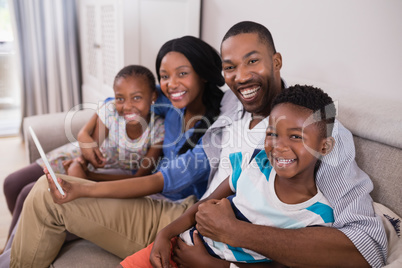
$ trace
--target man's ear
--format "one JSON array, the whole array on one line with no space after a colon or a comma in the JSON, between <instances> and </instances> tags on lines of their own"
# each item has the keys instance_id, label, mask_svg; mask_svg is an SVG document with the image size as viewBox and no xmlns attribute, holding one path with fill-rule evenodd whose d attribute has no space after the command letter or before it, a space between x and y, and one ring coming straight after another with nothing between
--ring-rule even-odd
<instances>
[{"instance_id":1,"label":"man's ear","mask_svg":"<svg viewBox=\"0 0 402 268\"><path fill-rule=\"evenodd\" d=\"M282 58L281 54L277 52L273 56L273 62L274 70L278 71L279 70L281 69L282 65Z\"/></svg>"},{"instance_id":2,"label":"man's ear","mask_svg":"<svg viewBox=\"0 0 402 268\"><path fill-rule=\"evenodd\" d=\"M323 141L320 153L323 157L324 156L330 153L334 147L335 145L335 139L332 137L328 137L323 140Z\"/></svg>"}]
</instances>

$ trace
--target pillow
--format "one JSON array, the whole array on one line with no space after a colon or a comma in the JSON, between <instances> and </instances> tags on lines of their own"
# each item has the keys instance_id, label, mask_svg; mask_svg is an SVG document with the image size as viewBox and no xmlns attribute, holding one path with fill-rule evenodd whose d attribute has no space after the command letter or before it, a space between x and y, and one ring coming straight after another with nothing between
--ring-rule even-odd
<instances>
[{"instance_id":1,"label":"pillow","mask_svg":"<svg viewBox=\"0 0 402 268\"><path fill-rule=\"evenodd\" d=\"M400 230L402 218L388 208L383 205L379 203L374 202L373 206L376 214L380 216L384 225L388 241L388 256L386 264L387 265L383 267L391 268L396 267L402 267L402 239L400 238L401 234Z\"/></svg>"}]
</instances>

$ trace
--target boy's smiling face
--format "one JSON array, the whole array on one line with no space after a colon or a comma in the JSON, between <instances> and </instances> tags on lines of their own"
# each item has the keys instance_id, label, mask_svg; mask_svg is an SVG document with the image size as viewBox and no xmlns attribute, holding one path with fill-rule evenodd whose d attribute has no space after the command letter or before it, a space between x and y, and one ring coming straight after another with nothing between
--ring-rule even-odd
<instances>
[{"instance_id":1,"label":"boy's smiling face","mask_svg":"<svg viewBox=\"0 0 402 268\"><path fill-rule=\"evenodd\" d=\"M271 163L279 177L307 180L313 178L315 165L317 161L316 156L328 153L327 137L323 137L317 124L305 124L311 119L312 111L308 109L289 103L282 103L275 106L271 112L265 142L265 151Z\"/></svg>"}]
</instances>

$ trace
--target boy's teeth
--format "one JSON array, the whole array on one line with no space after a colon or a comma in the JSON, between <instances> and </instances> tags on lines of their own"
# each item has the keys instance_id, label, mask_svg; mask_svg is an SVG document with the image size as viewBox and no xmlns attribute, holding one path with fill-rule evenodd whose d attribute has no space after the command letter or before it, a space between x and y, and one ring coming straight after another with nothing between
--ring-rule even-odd
<instances>
[{"instance_id":1,"label":"boy's teeth","mask_svg":"<svg viewBox=\"0 0 402 268\"><path fill-rule=\"evenodd\" d=\"M249 89L245 90L240 92L243 97L246 98L251 98L255 96L257 91L261 88L259 87L255 87L257 88Z\"/></svg>"},{"instance_id":2,"label":"boy's teeth","mask_svg":"<svg viewBox=\"0 0 402 268\"><path fill-rule=\"evenodd\" d=\"M181 91L183 92L172 93L171 96L174 97L179 97L185 94L185 91Z\"/></svg>"},{"instance_id":3,"label":"boy's teeth","mask_svg":"<svg viewBox=\"0 0 402 268\"><path fill-rule=\"evenodd\" d=\"M292 163L296 160L294 159L277 159L278 162L282 164L287 164Z\"/></svg>"}]
</instances>

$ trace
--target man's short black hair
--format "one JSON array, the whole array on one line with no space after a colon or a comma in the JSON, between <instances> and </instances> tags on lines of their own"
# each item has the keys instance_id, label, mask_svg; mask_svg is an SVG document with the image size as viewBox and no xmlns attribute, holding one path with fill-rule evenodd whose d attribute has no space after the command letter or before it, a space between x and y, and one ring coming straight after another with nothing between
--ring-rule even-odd
<instances>
[{"instance_id":1,"label":"man's short black hair","mask_svg":"<svg viewBox=\"0 0 402 268\"><path fill-rule=\"evenodd\" d=\"M321 133L323 137L327 137L331 135L336 114L336 110L335 106L331 97L321 89L312 86L304 85L297 85L299 84L283 89L277 96L274 100L272 104L272 109L279 104L286 103L290 103L310 110L313 114L313 118L317 123L322 133Z\"/></svg>"},{"instance_id":2,"label":"man's short black hair","mask_svg":"<svg viewBox=\"0 0 402 268\"><path fill-rule=\"evenodd\" d=\"M241 34L250 33L254 33L258 34L259 38L262 43L267 44L269 48L274 52L272 53L276 53L276 51L273 39L271 34L269 30L264 26L258 23L250 21L243 21L236 24L230 28L223 38L222 43L227 39L233 36L235 36Z\"/></svg>"}]
</instances>

